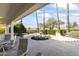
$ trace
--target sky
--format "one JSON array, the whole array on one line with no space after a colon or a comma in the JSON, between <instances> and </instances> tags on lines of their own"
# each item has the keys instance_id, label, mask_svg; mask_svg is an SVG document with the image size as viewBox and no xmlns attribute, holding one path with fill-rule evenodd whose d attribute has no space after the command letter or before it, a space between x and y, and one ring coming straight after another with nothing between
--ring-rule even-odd
<instances>
[{"instance_id":1,"label":"sky","mask_svg":"<svg viewBox=\"0 0 79 59\"><path fill-rule=\"evenodd\" d=\"M56 5L55 3L51 3L53 4L49 4L45 6L38 10L37 11L38 19L39 23L43 23L43 19L44 9L45 11L45 21L46 21L50 18L58 19L57 18L56 14L57 16ZM79 4L77 3L75 3L71 4L70 2L69 7L69 16L70 22L77 22L79 25ZM37 28L36 17L36 11L34 12L33 13L29 15L24 17L23 19L22 17L23 22L22 22L25 27L27 28L31 27L32 28ZM59 3L61 4L56 4L58 5L59 19L65 22L64 27L66 27L67 19L67 4L63 3Z\"/></svg>"}]
</instances>

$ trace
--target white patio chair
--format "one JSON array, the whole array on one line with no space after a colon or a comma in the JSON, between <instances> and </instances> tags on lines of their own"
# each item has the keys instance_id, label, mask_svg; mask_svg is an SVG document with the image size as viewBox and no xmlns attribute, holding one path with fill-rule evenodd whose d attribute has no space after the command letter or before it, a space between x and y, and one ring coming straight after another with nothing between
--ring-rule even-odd
<instances>
[{"instance_id":1,"label":"white patio chair","mask_svg":"<svg viewBox=\"0 0 79 59\"><path fill-rule=\"evenodd\" d=\"M2 48L3 49L3 53L2 53L3 56L25 56L30 51L27 49L27 46L28 46L28 40L27 39L21 38L20 37L19 38L16 38L16 41L14 45L16 45L14 47L10 48L11 46L10 45L11 43L9 41L11 39L10 35L7 35L5 36L4 41L3 41L5 44L4 43ZM8 49L6 50L4 49L4 47L8 47ZM5 42L6 42L6 43Z\"/></svg>"},{"instance_id":2,"label":"white patio chair","mask_svg":"<svg viewBox=\"0 0 79 59\"><path fill-rule=\"evenodd\" d=\"M23 56L28 55L26 54L30 51L27 49L28 43L28 39L20 38L20 39L15 42L17 42L16 46L17 52L17 56Z\"/></svg>"},{"instance_id":3,"label":"white patio chair","mask_svg":"<svg viewBox=\"0 0 79 59\"><path fill-rule=\"evenodd\" d=\"M19 37L19 38L16 39L15 46L13 48L9 49L7 49L9 50L5 52L4 55L7 56L26 56L29 51L27 48L28 44L28 40L27 39L23 39Z\"/></svg>"},{"instance_id":4,"label":"white patio chair","mask_svg":"<svg viewBox=\"0 0 79 59\"><path fill-rule=\"evenodd\" d=\"M13 42L12 44L11 35L9 34L5 34L4 38L1 42L0 40L0 50L2 50L2 52L0 52L0 54L4 56L6 54L6 50L10 49L11 47L12 49ZM5 48L6 48L6 49L5 50Z\"/></svg>"}]
</instances>

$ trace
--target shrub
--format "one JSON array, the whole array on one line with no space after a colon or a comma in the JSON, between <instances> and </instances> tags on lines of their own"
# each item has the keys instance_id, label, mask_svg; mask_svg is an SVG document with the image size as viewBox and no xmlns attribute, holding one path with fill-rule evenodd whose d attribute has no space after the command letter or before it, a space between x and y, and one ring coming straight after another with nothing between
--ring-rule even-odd
<instances>
[{"instance_id":1,"label":"shrub","mask_svg":"<svg viewBox=\"0 0 79 59\"><path fill-rule=\"evenodd\" d=\"M53 30L44 30L46 31L42 30L40 31L44 34L51 34L55 35L55 32L57 31Z\"/></svg>"},{"instance_id":2,"label":"shrub","mask_svg":"<svg viewBox=\"0 0 79 59\"><path fill-rule=\"evenodd\" d=\"M79 39L79 31L73 31L69 32L66 36L69 36L70 37Z\"/></svg>"},{"instance_id":3,"label":"shrub","mask_svg":"<svg viewBox=\"0 0 79 59\"><path fill-rule=\"evenodd\" d=\"M60 34L62 35L66 35L67 30L60 30Z\"/></svg>"},{"instance_id":4,"label":"shrub","mask_svg":"<svg viewBox=\"0 0 79 59\"><path fill-rule=\"evenodd\" d=\"M47 30L42 30L43 35L44 34L49 34L47 32L49 31Z\"/></svg>"},{"instance_id":5,"label":"shrub","mask_svg":"<svg viewBox=\"0 0 79 59\"><path fill-rule=\"evenodd\" d=\"M0 28L0 34L2 34L6 31L5 30L4 28Z\"/></svg>"},{"instance_id":6,"label":"shrub","mask_svg":"<svg viewBox=\"0 0 79 59\"><path fill-rule=\"evenodd\" d=\"M44 30L46 31L41 30L42 33L47 34L55 35L56 31L57 30L52 30L54 29L50 30ZM62 35L66 35L66 30L64 29L62 30L60 30L60 34Z\"/></svg>"},{"instance_id":7,"label":"shrub","mask_svg":"<svg viewBox=\"0 0 79 59\"><path fill-rule=\"evenodd\" d=\"M31 28L30 32L28 29L27 32L30 33L37 33L37 30L32 30Z\"/></svg>"},{"instance_id":8,"label":"shrub","mask_svg":"<svg viewBox=\"0 0 79 59\"><path fill-rule=\"evenodd\" d=\"M15 25L14 28L14 33L17 33L18 35L22 35L22 33L26 33L26 29L22 23L19 23Z\"/></svg>"}]
</instances>

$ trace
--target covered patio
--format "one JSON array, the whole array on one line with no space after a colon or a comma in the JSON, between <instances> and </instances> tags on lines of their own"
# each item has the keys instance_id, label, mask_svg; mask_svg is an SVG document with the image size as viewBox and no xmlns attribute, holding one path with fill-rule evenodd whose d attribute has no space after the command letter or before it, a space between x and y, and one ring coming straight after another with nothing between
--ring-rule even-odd
<instances>
[{"instance_id":1,"label":"covered patio","mask_svg":"<svg viewBox=\"0 0 79 59\"><path fill-rule=\"evenodd\" d=\"M0 6L0 24L4 26L2 27L5 27L5 34L4 35L10 34L11 36L11 40L14 40L15 42L14 31L14 25L17 23L15 22L21 19L26 16L27 16L37 10L45 6L46 5L48 4L46 3L1 3ZM1 43L3 39L1 37L0 41L1 39ZM4 43L6 42L2 43L0 44L6 44ZM18 38L17 37L17 39L18 39ZM11 51L12 51L12 50L11 49ZM9 53L10 53L10 52L9 51Z\"/></svg>"},{"instance_id":2,"label":"covered patio","mask_svg":"<svg viewBox=\"0 0 79 59\"><path fill-rule=\"evenodd\" d=\"M11 29L11 33L10 33L11 35L11 39L14 39L13 34L14 36L14 34L13 30L14 32L13 27L15 23L15 22L28 15L41 8L46 5L48 4L40 3L35 4L37 3L1 3L0 6L0 24L4 25L5 29L5 34L9 34L9 27L11 27L10 31Z\"/></svg>"},{"instance_id":3,"label":"covered patio","mask_svg":"<svg viewBox=\"0 0 79 59\"><path fill-rule=\"evenodd\" d=\"M37 41L38 40L32 40L31 37L35 35L40 35L37 33L33 33L35 34L27 34L23 36L25 40L21 42L23 42L27 43L26 40L28 39L28 47L26 45L22 47L23 48L25 48L25 49L22 50L25 50L26 48L27 47L28 50L22 54L22 56L26 56L25 53L27 53L27 56L66 56L69 55L67 56L77 55L75 56L79 55L79 50L78 52L79 48L79 39L76 39L60 35L61 34L57 33L56 34L55 36L51 35L51 38L48 40L44 40L46 41L41 40ZM15 43L12 47L14 47L16 48L13 48L7 51L7 52L3 50L4 54L3 52L3 56L15 56L17 55L17 51L19 50L16 50L20 47L17 47L13 46L15 45L19 46L18 45L20 41L17 39L23 39L20 37L15 37L14 34L15 34L14 31L14 26L16 23L16 21L20 20L24 17L27 16L37 10L47 5L49 3L3 3L1 4L0 5L0 25L1 23L4 28L5 26L5 31L4 35L8 35L7 34L11 35L11 41L15 41L12 43ZM5 38L0 38L1 42L0 40L0 45L1 45L5 46L6 44L6 42L1 41ZM1 53L0 51L0 55L2 55ZM23 44L25 43L20 43ZM28 20L27 18L26 20ZM21 49L21 47L19 48ZM5 39L6 41L6 38Z\"/></svg>"}]
</instances>

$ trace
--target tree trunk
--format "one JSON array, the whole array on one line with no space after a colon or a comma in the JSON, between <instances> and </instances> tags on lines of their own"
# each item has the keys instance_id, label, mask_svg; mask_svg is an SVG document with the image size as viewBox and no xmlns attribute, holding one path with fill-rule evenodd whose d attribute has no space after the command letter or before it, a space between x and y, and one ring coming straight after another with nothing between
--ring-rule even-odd
<instances>
[{"instance_id":1,"label":"tree trunk","mask_svg":"<svg viewBox=\"0 0 79 59\"><path fill-rule=\"evenodd\" d=\"M67 4L67 23L68 33L70 31L69 26L69 4Z\"/></svg>"},{"instance_id":2,"label":"tree trunk","mask_svg":"<svg viewBox=\"0 0 79 59\"><path fill-rule=\"evenodd\" d=\"M44 8L43 17L43 27L44 25L43 29L45 35L45 10Z\"/></svg>"},{"instance_id":3,"label":"tree trunk","mask_svg":"<svg viewBox=\"0 0 79 59\"><path fill-rule=\"evenodd\" d=\"M39 26L38 19L37 10L36 12L36 16L37 28L39 34Z\"/></svg>"},{"instance_id":4,"label":"tree trunk","mask_svg":"<svg viewBox=\"0 0 79 59\"><path fill-rule=\"evenodd\" d=\"M59 16L58 9L58 5L56 4L57 16L58 23L57 21L58 28L60 31L60 25Z\"/></svg>"}]
</instances>

